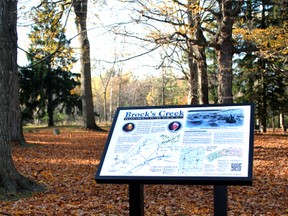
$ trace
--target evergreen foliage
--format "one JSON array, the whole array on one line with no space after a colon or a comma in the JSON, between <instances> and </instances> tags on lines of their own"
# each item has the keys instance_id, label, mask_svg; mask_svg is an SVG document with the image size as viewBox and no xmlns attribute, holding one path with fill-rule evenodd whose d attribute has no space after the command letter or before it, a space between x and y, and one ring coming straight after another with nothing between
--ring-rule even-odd
<instances>
[{"instance_id":1,"label":"evergreen foliage","mask_svg":"<svg viewBox=\"0 0 288 216\"><path fill-rule=\"evenodd\" d=\"M235 79L234 87L237 93L241 92L235 102L254 102L256 105L256 114L265 132L266 131L268 116L278 115L287 112L287 99L288 93L287 70L287 53L288 55L287 40L288 32L287 30L288 6L284 1L270 2L266 2L254 0L246 2L243 8L245 12L243 17L239 20L237 28L233 31L239 49L245 51L237 61L237 68L234 79Z\"/></svg>"},{"instance_id":2,"label":"evergreen foliage","mask_svg":"<svg viewBox=\"0 0 288 216\"><path fill-rule=\"evenodd\" d=\"M75 94L74 89L80 85L79 78L79 74L72 73L70 70L75 60L72 49L69 46L69 41L65 38L64 29L61 24L62 11L59 10L56 4L50 3L44 0L40 7L35 10L33 18L35 23L31 28L31 31L29 37L31 41L28 58L31 64L29 68L21 69L19 73L20 81L20 99L23 111L23 119L25 120L33 118L36 113L37 118L43 118L47 112L48 118L48 126L53 126L54 124L53 116L56 109L60 111L64 111L68 114L72 114L77 108L81 109L81 103L79 95Z\"/></svg>"}]
</instances>

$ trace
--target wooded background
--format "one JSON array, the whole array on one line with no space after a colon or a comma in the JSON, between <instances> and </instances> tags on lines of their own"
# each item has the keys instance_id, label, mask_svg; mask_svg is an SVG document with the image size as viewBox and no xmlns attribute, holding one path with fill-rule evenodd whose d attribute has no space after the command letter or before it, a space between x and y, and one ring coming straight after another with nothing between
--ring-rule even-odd
<instances>
[{"instance_id":1,"label":"wooded background","mask_svg":"<svg viewBox=\"0 0 288 216\"><path fill-rule=\"evenodd\" d=\"M265 131L267 127L284 127L287 122L288 93L287 82L287 37L288 2L283 0L267 1L252 0L244 1L204 1L176 0L154 1L141 0L117 1L112 9L110 1L75 1L74 5L69 1L51 1L45 0L33 7L22 19L32 19L32 23L29 38L31 42L28 52L29 68L35 74L39 73L39 77L33 76L34 80L39 83L47 83L47 77L43 71L48 72L60 68L51 79L61 76L60 71L70 71L80 57L82 68L72 72L81 75L81 81L71 86L70 95L56 86L61 85L59 80L52 85L55 92L47 91L52 86L33 88L27 91L24 87L27 82L25 73L22 73L22 95L29 94L30 100L26 97L21 101L23 109L30 114L30 119L54 125L52 116L57 120L75 120L75 116L82 116L84 122L94 118L93 113L97 115L97 121L110 123L117 106L150 106L159 105L252 102L256 104L256 124ZM111 54L113 61L107 59L98 53L96 57L94 47L90 47L88 33L93 21L93 28L99 28L121 39L109 42L117 47ZM125 70L125 66L130 64L130 60L135 58L139 61L146 61L144 55L152 55L156 56L153 62L143 62L143 65L148 64L156 70L153 74L140 71ZM65 36L68 18L72 18L75 11L80 47L71 48L70 43L77 35L69 39ZM63 104L68 108L64 116L59 113L63 111ZM77 96L81 97L83 107L76 101ZM117 11L122 14L126 12L126 16L116 17ZM75 79L75 74L66 79ZM75 100L63 100L69 97ZM116 18L109 17L109 12ZM39 70L36 65L43 65ZM85 106L88 98L92 99ZM106 15L102 12L105 7ZM68 86L68 82L61 84ZM85 107L90 107L88 112ZM37 104L40 95L41 100ZM78 87L81 82L82 88ZM34 100L30 99L33 94Z\"/></svg>"}]
</instances>

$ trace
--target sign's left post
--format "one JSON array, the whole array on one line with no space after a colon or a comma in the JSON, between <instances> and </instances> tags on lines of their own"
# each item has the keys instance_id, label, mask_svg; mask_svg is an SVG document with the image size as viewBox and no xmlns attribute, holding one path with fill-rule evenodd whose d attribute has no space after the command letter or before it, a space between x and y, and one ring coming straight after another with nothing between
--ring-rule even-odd
<instances>
[{"instance_id":1,"label":"sign's left post","mask_svg":"<svg viewBox=\"0 0 288 216\"><path fill-rule=\"evenodd\" d=\"M136 216L134 215L140 216L144 216L144 185L142 184L134 183L130 183L129 186L129 208L130 216Z\"/></svg>"}]
</instances>

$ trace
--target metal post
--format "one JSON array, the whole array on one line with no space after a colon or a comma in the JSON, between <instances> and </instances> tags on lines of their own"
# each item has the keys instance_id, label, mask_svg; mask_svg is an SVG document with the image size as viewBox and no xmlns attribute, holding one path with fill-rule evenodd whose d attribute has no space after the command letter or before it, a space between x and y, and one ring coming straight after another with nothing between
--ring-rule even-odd
<instances>
[{"instance_id":1,"label":"metal post","mask_svg":"<svg viewBox=\"0 0 288 216\"><path fill-rule=\"evenodd\" d=\"M144 216L144 189L143 191L144 186L141 184L136 184L133 183L129 184L129 215L132 216Z\"/></svg>"},{"instance_id":2,"label":"metal post","mask_svg":"<svg viewBox=\"0 0 288 216\"><path fill-rule=\"evenodd\" d=\"M228 190L226 185L214 185L214 216L227 216L228 212Z\"/></svg>"}]
</instances>

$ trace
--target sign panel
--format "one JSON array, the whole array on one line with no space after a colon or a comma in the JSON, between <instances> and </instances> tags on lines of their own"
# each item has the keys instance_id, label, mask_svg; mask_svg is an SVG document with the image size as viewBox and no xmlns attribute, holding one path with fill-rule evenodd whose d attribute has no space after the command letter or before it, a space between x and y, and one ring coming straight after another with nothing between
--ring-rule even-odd
<instances>
[{"instance_id":1,"label":"sign panel","mask_svg":"<svg viewBox=\"0 0 288 216\"><path fill-rule=\"evenodd\" d=\"M96 181L100 183L126 183L137 182L141 183L210 184L252 184L253 137L253 124L254 108L253 104L234 104L228 105L184 106L142 107L134 107L118 108L107 141L102 157L101 162L96 174Z\"/></svg>"}]
</instances>

